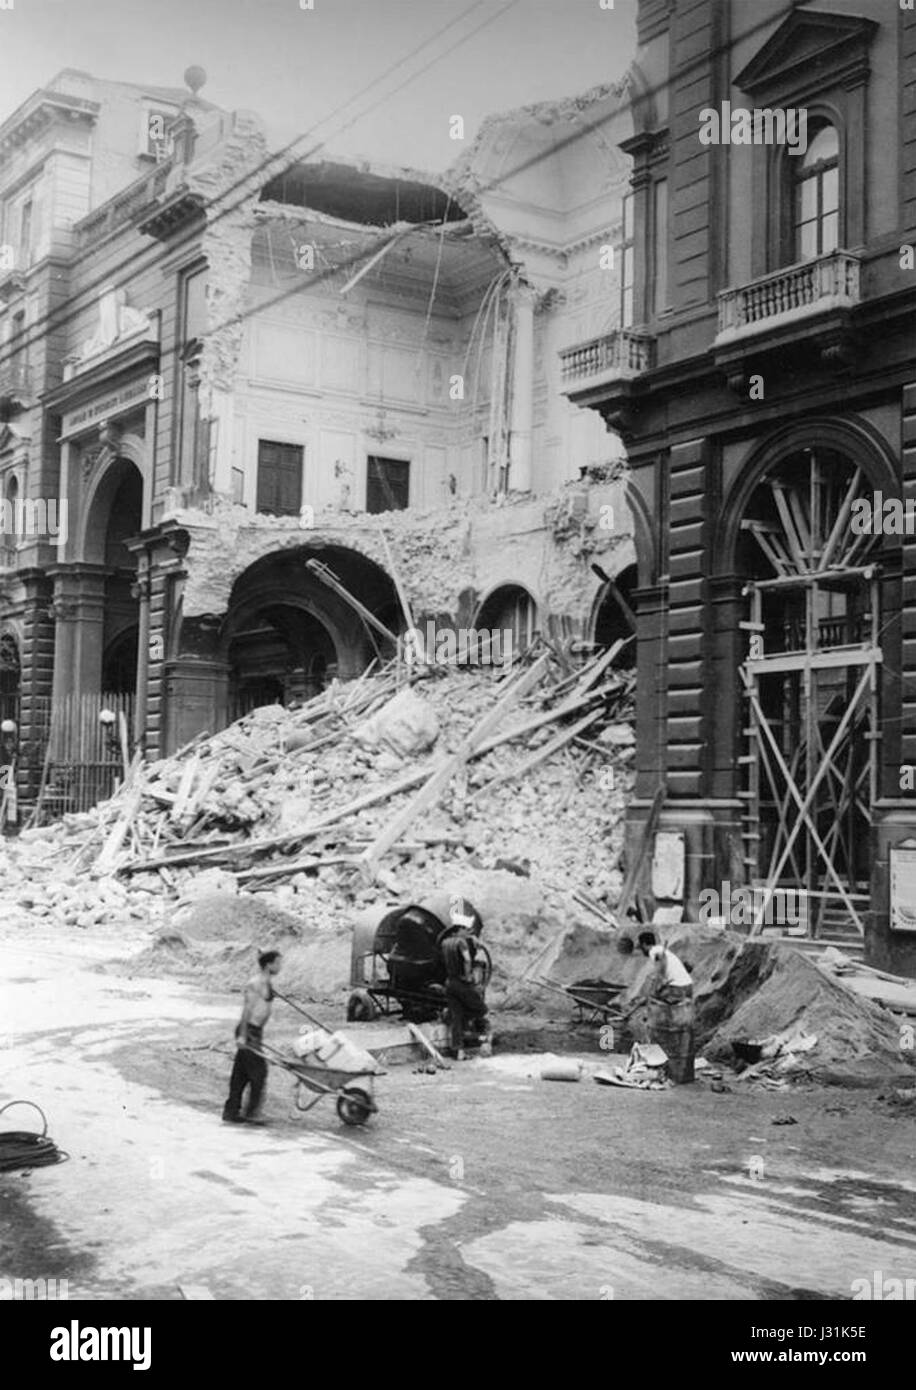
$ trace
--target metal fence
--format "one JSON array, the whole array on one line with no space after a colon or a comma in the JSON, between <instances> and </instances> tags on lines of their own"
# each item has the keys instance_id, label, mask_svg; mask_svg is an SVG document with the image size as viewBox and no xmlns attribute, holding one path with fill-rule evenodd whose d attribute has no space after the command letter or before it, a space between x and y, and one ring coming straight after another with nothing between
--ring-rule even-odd
<instances>
[{"instance_id":1,"label":"metal fence","mask_svg":"<svg viewBox=\"0 0 916 1390\"><path fill-rule=\"evenodd\" d=\"M46 823L70 812L82 812L111 795L124 772L122 732L126 727L128 744L132 727L134 698L132 694L86 694L74 693L53 702L49 700L39 712L38 732L45 754L36 817L39 823ZM114 715L114 721L103 722L99 716L104 709Z\"/></svg>"}]
</instances>

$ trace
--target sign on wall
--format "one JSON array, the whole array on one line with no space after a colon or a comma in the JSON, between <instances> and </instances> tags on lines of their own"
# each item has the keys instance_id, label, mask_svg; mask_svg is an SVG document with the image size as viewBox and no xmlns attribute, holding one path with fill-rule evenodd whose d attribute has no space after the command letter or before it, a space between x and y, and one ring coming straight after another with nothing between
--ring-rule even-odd
<instances>
[{"instance_id":1,"label":"sign on wall","mask_svg":"<svg viewBox=\"0 0 916 1390\"><path fill-rule=\"evenodd\" d=\"M916 932L916 843L912 842L906 846L892 847L889 852L890 866L890 926L892 931Z\"/></svg>"},{"instance_id":2,"label":"sign on wall","mask_svg":"<svg viewBox=\"0 0 916 1390\"><path fill-rule=\"evenodd\" d=\"M684 893L685 839L683 832L658 832L655 838L651 875L652 894L657 899L681 899Z\"/></svg>"},{"instance_id":3,"label":"sign on wall","mask_svg":"<svg viewBox=\"0 0 916 1390\"><path fill-rule=\"evenodd\" d=\"M118 389L95 399L78 408L63 415L62 419L61 438L65 438L91 427L116 414L120 414L139 404L145 404L149 398L148 389L150 374L146 373Z\"/></svg>"}]
</instances>

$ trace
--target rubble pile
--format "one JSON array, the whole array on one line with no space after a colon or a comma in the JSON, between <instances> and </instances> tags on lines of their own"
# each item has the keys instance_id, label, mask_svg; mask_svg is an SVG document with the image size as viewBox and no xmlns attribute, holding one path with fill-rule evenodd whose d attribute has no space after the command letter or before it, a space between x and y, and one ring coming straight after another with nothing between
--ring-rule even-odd
<instances>
[{"instance_id":1,"label":"rubble pile","mask_svg":"<svg viewBox=\"0 0 916 1390\"><path fill-rule=\"evenodd\" d=\"M510 668L455 669L394 664L349 683L336 683L297 709L263 706L214 736L196 740L170 758L147 764L135 762L115 796L86 813L68 815L53 825L27 830L3 847L0 899L6 909L83 927L132 918L179 930L208 898L257 894L262 907L288 914L304 931L344 932L356 907L427 891L461 876L496 873L510 888L529 878L553 904L553 924L577 914L607 927L622 882L617 866L623 839L623 814L631 783L633 675L612 669L610 652L576 668L547 649Z\"/></svg>"}]
</instances>

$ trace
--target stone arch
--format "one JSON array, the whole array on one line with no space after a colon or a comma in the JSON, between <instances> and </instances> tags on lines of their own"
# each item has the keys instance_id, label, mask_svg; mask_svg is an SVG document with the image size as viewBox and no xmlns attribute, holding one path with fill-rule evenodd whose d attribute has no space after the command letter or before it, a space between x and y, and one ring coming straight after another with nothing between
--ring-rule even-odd
<instances>
[{"instance_id":1,"label":"stone arch","mask_svg":"<svg viewBox=\"0 0 916 1390\"><path fill-rule=\"evenodd\" d=\"M807 448L828 450L847 456L851 462L860 466L873 489L894 497L901 495L894 456L885 438L870 424L856 417L815 417L787 424L753 447L741 468L725 500L715 529L713 545L713 564L717 573L730 573L734 570L740 524L754 490L769 470L775 467L789 455Z\"/></svg>"},{"instance_id":2,"label":"stone arch","mask_svg":"<svg viewBox=\"0 0 916 1390\"><path fill-rule=\"evenodd\" d=\"M316 694L331 674L346 679L357 676L376 655L389 656L394 646L361 618L348 601L326 585L305 565L309 559L322 561L352 595L390 631L397 633L401 626L397 594L391 579L379 565L357 552L340 547L298 547L271 552L251 564L234 582L224 615L183 620L181 644L183 654L209 657L224 666L229 686L231 712L238 714L259 703L272 703L271 692L284 703Z\"/></svg>"},{"instance_id":3,"label":"stone arch","mask_svg":"<svg viewBox=\"0 0 916 1390\"><path fill-rule=\"evenodd\" d=\"M516 653L523 651L541 625L541 608L537 598L528 587L513 580L506 580L491 586L480 601L472 626L478 629L512 631L511 650Z\"/></svg>"},{"instance_id":4,"label":"stone arch","mask_svg":"<svg viewBox=\"0 0 916 1390\"><path fill-rule=\"evenodd\" d=\"M91 563L104 563L105 538L117 492L131 469L138 475L140 484L139 515L138 531L148 524L148 514L150 490L148 485L145 447L142 440L135 436L124 435L118 443L117 453L109 453L97 462L91 474L82 505L80 519L74 543L73 560Z\"/></svg>"},{"instance_id":5,"label":"stone arch","mask_svg":"<svg viewBox=\"0 0 916 1390\"><path fill-rule=\"evenodd\" d=\"M627 639L636 632L636 620L634 590L639 586L638 564L632 563L620 567L611 580L602 584L593 599L588 628L590 640L599 650L607 650L617 639ZM635 668L637 652L636 641L628 642L611 664L618 668L629 669Z\"/></svg>"},{"instance_id":6,"label":"stone arch","mask_svg":"<svg viewBox=\"0 0 916 1390\"><path fill-rule=\"evenodd\" d=\"M625 495L633 520L633 543L635 548L639 587L647 587L656 583L658 576L658 542L652 515L645 497L630 479L626 484Z\"/></svg>"}]
</instances>

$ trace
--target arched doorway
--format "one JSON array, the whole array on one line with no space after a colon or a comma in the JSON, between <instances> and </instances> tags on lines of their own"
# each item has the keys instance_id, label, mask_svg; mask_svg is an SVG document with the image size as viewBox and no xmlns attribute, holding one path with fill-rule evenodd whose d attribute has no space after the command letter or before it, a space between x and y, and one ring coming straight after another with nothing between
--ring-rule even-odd
<instances>
[{"instance_id":1,"label":"arched doorway","mask_svg":"<svg viewBox=\"0 0 916 1390\"><path fill-rule=\"evenodd\" d=\"M839 450L806 448L784 458L763 473L744 507L736 553L738 573L745 579L747 655L739 670L747 713L742 757L745 861L750 876L773 888L802 890L812 932L849 920L864 931L861 914L868 901L872 808L878 796L881 638L880 584L871 560L881 538L856 531L851 521L855 500L872 496L864 471Z\"/></svg>"},{"instance_id":2,"label":"arched doorway","mask_svg":"<svg viewBox=\"0 0 916 1390\"><path fill-rule=\"evenodd\" d=\"M231 717L238 718L256 707L273 703L288 705L305 701L320 693L337 672L337 654L330 632L315 616L294 604L269 603L254 612L238 627L229 646Z\"/></svg>"},{"instance_id":3,"label":"arched doorway","mask_svg":"<svg viewBox=\"0 0 916 1390\"><path fill-rule=\"evenodd\" d=\"M252 565L235 583L221 633L221 650L229 670L229 716L236 719L258 706L275 703L289 705L313 698L336 676L347 679L359 674L375 656L385 661L396 649L364 615L369 614L395 637L404 626L393 582L377 564L360 554L337 546L292 549L266 556Z\"/></svg>"},{"instance_id":4,"label":"arched doorway","mask_svg":"<svg viewBox=\"0 0 916 1390\"><path fill-rule=\"evenodd\" d=\"M126 459L119 459L112 465L108 499L97 499L96 505L104 507L107 500L107 515L104 522L104 563L106 567L102 657L100 683L102 694L134 696L136 689L139 602L136 596L137 559L124 543L142 530L142 477L135 465Z\"/></svg>"},{"instance_id":5,"label":"arched doorway","mask_svg":"<svg viewBox=\"0 0 916 1390\"><path fill-rule=\"evenodd\" d=\"M537 605L529 591L520 585L506 584L495 589L480 606L474 621L474 628L478 631L482 630L496 631L502 634L511 634L511 644L508 635L501 636L502 652L511 651L516 658L531 644L537 631Z\"/></svg>"},{"instance_id":6,"label":"arched doorway","mask_svg":"<svg viewBox=\"0 0 916 1390\"><path fill-rule=\"evenodd\" d=\"M637 656L636 629L633 594L637 587L638 567L634 564L625 568L614 578L606 581L599 593L594 611L592 627L592 638L595 648L602 651L607 650L619 641L626 642L611 664L618 670L635 670Z\"/></svg>"}]
</instances>

